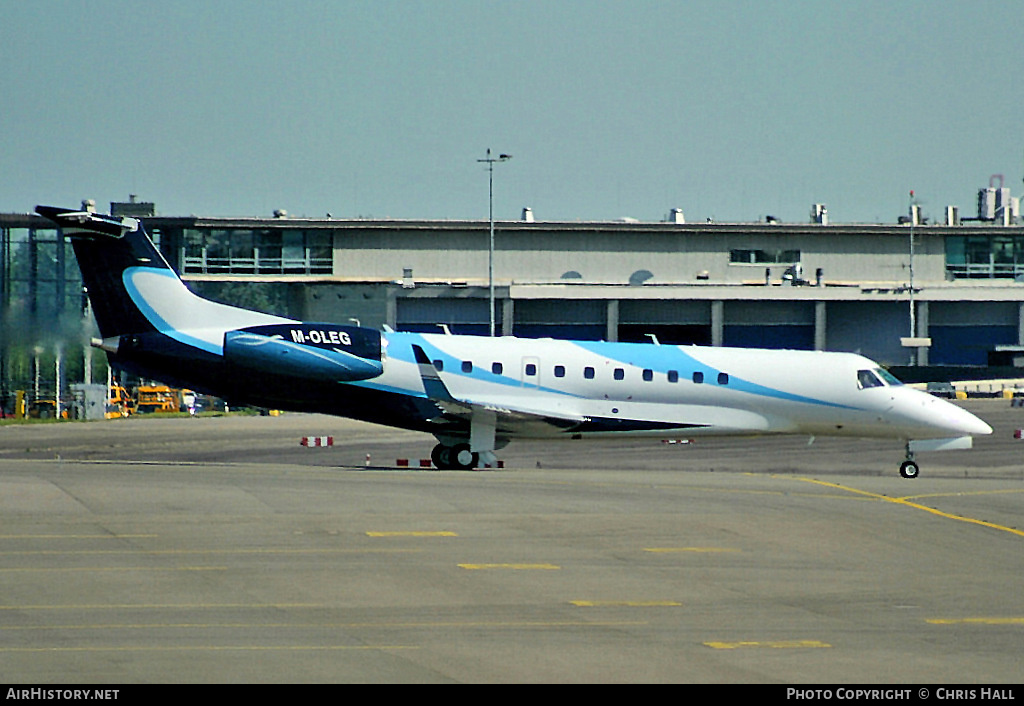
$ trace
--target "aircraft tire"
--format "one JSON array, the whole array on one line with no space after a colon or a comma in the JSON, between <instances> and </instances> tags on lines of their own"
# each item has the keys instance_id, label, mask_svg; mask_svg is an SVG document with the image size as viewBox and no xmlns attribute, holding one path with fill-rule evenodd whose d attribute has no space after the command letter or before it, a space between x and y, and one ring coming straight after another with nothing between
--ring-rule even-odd
<instances>
[{"instance_id":1,"label":"aircraft tire","mask_svg":"<svg viewBox=\"0 0 1024 706\"><path fill-rule=\"evenodd\" d=\"M479 461L479 454L472 452L469 444L461 443L451 447L449 454L449 460L452 467L458 470L470 470L476 467Z\"/></svg>"},{"instance_id":2,"label":"aircraft tire","mask_svg":"<svg viewBox=\"0 0 1024 706\"><path fill-rule=\"evenodd\" d=\"M900 475L904 478L910 479L917 478L919 474L919 467L915 461L907 460L902 463L900 467Z\"/></svg>"},{"instance_id":3,"label":"aircraft tire","mask_svg":"<svg viewBox=\"0 0 1024 706\"><path fill-rule=\"evenodd\" d=\"M451 470L452 468L450 460L452 447L447 446L439 443L435 446L431 452L431 459L435 467L439 470Z\"/></svg>"}]
</instances>

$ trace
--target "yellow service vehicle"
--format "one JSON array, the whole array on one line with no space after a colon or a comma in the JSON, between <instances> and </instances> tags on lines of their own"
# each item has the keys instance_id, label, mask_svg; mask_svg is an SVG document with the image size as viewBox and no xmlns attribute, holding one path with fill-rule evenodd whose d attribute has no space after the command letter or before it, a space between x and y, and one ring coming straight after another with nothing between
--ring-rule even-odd
<instances>
[{"instance_id":1,"label":"yellow service vehicle","mask_svg":"<svg viewBox=\"0 0 1024 706\"><path fill-rule=\"evenodd\" d=\"M181 390L164 385L141 385L136 389L137 396L135 408L136 413L161 413L178 412L181 407Z\"/></svg>"},{"instance_id":2,"label":"yellow service vehicle","mask_svg":"<svg viewBox=\"0 0 1024 706\"><path fill-rule=\"evenodd\" d=\"M105 413L107 419L128 417L132 412L134 408L134 402L130 397L125 387L116 384L110 386Z\"/></svg>"}]
</instances>

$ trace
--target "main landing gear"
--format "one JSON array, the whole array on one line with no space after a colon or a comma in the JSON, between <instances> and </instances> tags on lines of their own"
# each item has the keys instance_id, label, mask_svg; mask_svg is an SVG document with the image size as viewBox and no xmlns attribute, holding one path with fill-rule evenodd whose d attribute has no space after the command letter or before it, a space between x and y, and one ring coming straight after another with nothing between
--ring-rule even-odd
<instances>
[{"instance_id":1,"label":"main landing gear","mask_svg":"<svg viewBox=\"0 0 1024 706\"><path fill-rule=\"evenodd\" d=\"M904 478L910 479L917 478L919 474L919 467L915 459L915 454L908 441L906 448L906 459L900 466L900 475Z\"/></svg>"},{"instance_id":2,"label":"main landing gear","mask_svg":"<svg viewBox=\"0 0 1024 706\"><path fill-rule=\"evenodd\" d=\"M437 469L442 470L471 470L479 464L479 454L471 451L469 443L460 443L450 446L438 443L431 452L431 459Z\"/></svg>"}]
</instances>

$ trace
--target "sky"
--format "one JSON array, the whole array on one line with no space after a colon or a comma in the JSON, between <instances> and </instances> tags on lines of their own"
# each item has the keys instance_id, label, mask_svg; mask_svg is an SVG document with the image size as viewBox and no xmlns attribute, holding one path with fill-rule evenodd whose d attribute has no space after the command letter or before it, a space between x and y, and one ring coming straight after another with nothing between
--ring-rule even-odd
<instances>
[{"instance_id":1,"label":"sky","mask_svg":"<svg viewBox=\"0 0 1024 706\"><path fill-rule=\"evenodd\" d=\"M907 211L911 189L926 214L940 220L946 204L973 216L979 189L1001 181L1019 196L1024 190L1024 10L1018 0L326 0L162 0L159 4L120 0L0 0L0 212L29 212L39 203L74 207L90 197L105 211L111 201L153 201L160 215L268 216L280 208L294 216L486 220L488 211L487 149L513 156L494 167L494 217L515 220L528 205L538 220L661 220L680 207L688 220L808 222L812 203L826 203L831 222L893 222Z\"/></svg>"}]
</instances>

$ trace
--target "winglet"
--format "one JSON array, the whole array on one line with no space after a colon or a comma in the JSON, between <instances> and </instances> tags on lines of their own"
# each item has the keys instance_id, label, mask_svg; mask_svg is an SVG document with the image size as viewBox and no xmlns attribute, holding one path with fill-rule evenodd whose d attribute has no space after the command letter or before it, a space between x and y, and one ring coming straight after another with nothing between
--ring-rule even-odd
<instances>
[{"instance_id":1,"label":"winglet","mask_svg":"<svg viewBox=\"0 0 1024 706\"><path fill-rule=\"evenodd\" d=\"M456 401L440 377L434 365L420 345L413 344L412 347L426 395L431 399L439 401L452 402Z\"/></svg>"}]
</instances>

